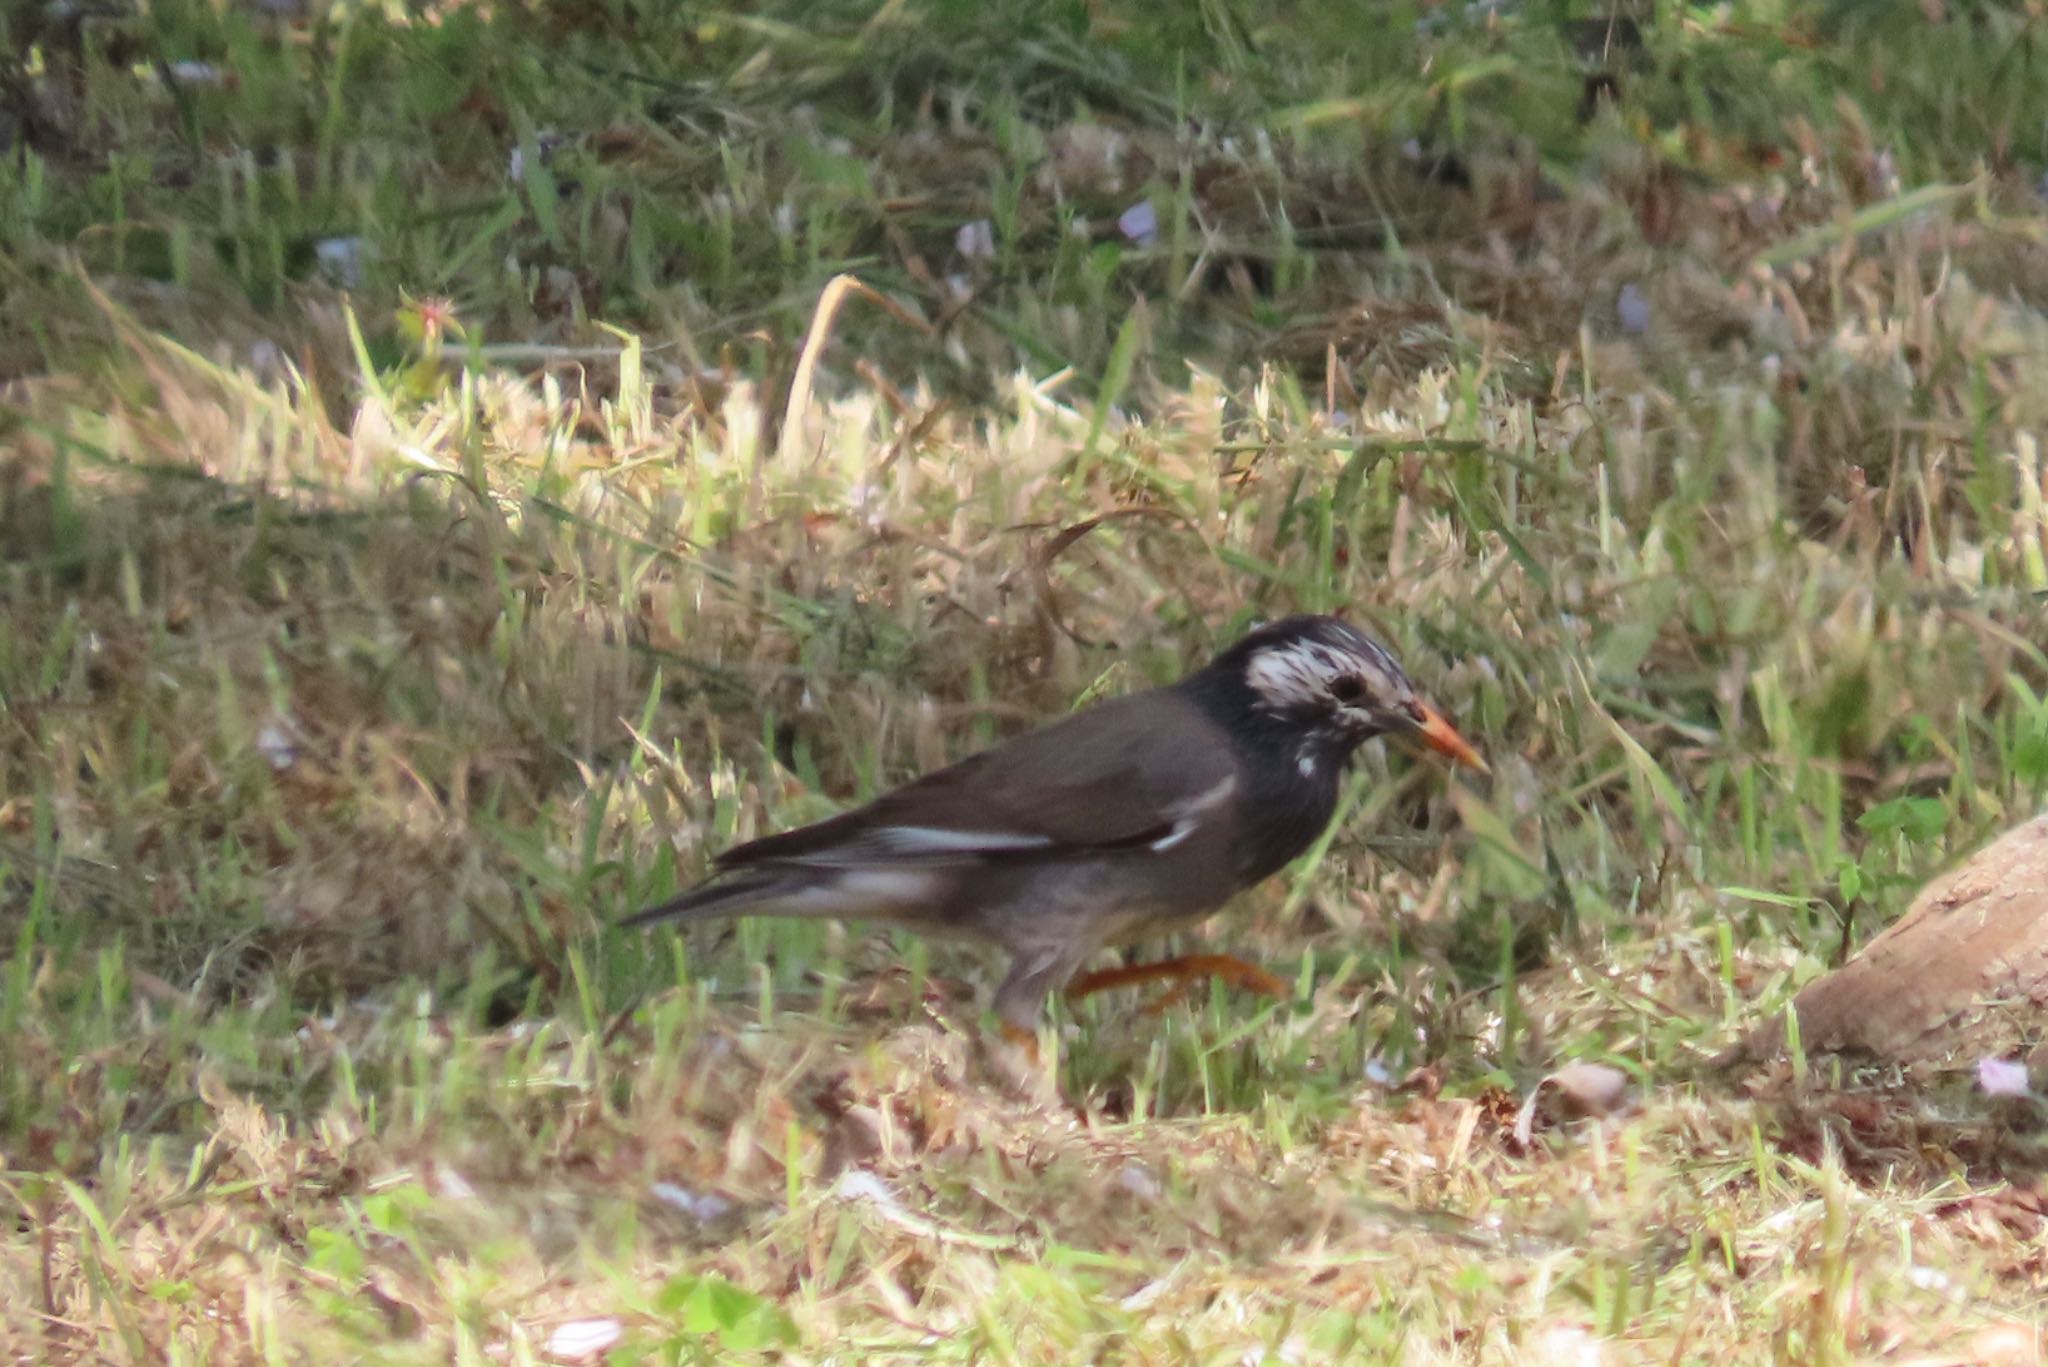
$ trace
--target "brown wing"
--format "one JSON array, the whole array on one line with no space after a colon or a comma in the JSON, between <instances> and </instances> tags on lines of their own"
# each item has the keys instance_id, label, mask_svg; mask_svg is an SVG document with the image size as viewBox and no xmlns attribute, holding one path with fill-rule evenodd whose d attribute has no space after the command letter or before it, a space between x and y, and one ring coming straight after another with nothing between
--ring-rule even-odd
<instances>
[{"instance_id":1,"label":"brown wing","mask_svg":"<svg viewBox=\"0 0 2048 1367\"><path fill-rule=\"evenodd\" d=\"M1179 694L1159 690L1106 702L941 769L835 818L728 850L716 861L722 870L770 862L842 865L953 863L1009 854L1081 853L1137 846L1173 838L1177 827L1228 798L1238 783L1236 761L1206 718Z\"/></svg>"}]
</instances>

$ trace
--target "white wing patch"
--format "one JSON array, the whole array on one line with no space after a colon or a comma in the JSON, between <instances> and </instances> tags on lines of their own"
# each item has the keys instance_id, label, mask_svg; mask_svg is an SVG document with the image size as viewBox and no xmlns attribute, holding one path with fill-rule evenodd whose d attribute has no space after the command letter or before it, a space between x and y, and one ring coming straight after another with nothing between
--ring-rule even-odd
<instances>
[{"instance_id":1,"label":"white wing patch","mask_svg":"<svg viewBox=\"0 0 2048 1367\"><path fill-rule=\"evenodd\" d=\"M1049 837L1028 832L976 830L906 825L881 827L858 836L797 855L786 856L786 862L814 868L855 869L888 865L899 861L909 866L922 862L944 863L979 854L1023 851L1048 847L1054 843Z\"/></svg>"},{"instance_id":2,"label":"white wing patch","mask_svg":"<svg viewBox=\"0 0 2048 1367\"><path fill-rule=\"evenodd\" d=\"M1172 809L1176 819L1167 834L1152 842L1148 848L1155 852L1162 852L1180 844L1193 834L1207 815L1230 799L1237 789L1236 775L1228 775L1208 789Z\"/></svg>"},{"instance_id":3,"label":"white wing patch","mask_svg":"<svg viewBox=\"0 0 2048 1367\"><path fill-rule=\"evenodd\" d=\"M878 829L865 836L859 843L868 849L891 854L914 855L1024 850L1049 846L1053 842L1046 836L1023 832L983 831L917 826L893 826Z\"/></svg>"},{"instance_id":4,"label":"white wing patch","mask_svg":"<svg viewBox=\"0 0 2048 1367\"><path fill-rule=\"evenodd\" d=\"M1053 847L1056 842L1049 836L1028 832L903 825L880 827L852 841L793 858L792 862L815 866L858 868L897 859L913 862L923 858L945 863L946 857L1026 851ZM1150 850L1161 851L1172 848L1188 838L1212 811L1228 801L1238 788L1236 775L1227 775L1211 787L1166 810L1175 821L1166 834L1149 844Z\"/></svg>"},{"instance_id":5,"label":"white wing patch","mask_svg":"<svg viewBox=\"0 0 2048 1367\"><path fill-rule=\"evenodd\" d=\"M1230 773L1209 788L1171 809L1173 815L1184 818L1197 817L1222 805L1235 793L1237 786L1237 776Z\"/></svg>"}]
</instances>

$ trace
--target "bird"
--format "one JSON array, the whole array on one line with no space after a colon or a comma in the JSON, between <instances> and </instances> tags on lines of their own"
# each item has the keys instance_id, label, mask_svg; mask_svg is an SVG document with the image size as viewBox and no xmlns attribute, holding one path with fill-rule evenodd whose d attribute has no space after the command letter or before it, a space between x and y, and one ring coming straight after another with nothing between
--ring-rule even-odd
<instances>
[{"instance_id":1,"label":"bird","mask_svg":"<svg viewBox=\"0 0 2048 1367\"><path fill-rule=\"evenodd\" d=\"M1484 774L1488 768L1476 749L1422 697L1387 647L1334 615L1294 615L1257 627L1175 684L1101 701L906 783L840 815L724 850L705 882L622 920L622 928L745 916L814 917L875 920L992 943L1010 956L992 1004L1001 1033L1034 1053L1047 993L1063 987L1069 999L1134 982L1219 977L1232 985L1285 998L1286 984L1259 966L1225 955L1194 955L1079 974L1098 951L1195 924L1307 851L1333 820L1344 770L1361 744L1380 735L1426 748Z\"/></svg>"}]
</instances>

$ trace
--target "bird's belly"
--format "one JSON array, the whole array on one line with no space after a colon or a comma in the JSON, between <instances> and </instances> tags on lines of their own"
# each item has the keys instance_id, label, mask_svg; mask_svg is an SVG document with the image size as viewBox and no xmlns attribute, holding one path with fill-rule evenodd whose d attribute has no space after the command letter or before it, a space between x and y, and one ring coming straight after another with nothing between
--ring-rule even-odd
<instances>
[{"instance_id":1,"label":"bird's belly","mask_svg":"<svg viewBox=\"0 0 2048 1367\"><path fill-rule=\"evenodd\" d=\"M1182 906L1139 908L1118 916L1102 942L1106 945L1121 946L1191 926L1213 915L1221 909L1221 901L1195 908Z\"/></svg>"},{"instance_id":2,"label":"bird's belly","mask_svg":"<svg viewBox=\"0 0 2048 1367\"><path fill-rule=\"evenodd\" d=\"M1124 859L1093 859L967 880L946 920L962 928L1017 948L1058 944L1122 944L1199 920L1219 909L1237 887L1220 869L1200 877L1160 879L1158 866L1139 867Z\"/></svg>"}]
</instances>

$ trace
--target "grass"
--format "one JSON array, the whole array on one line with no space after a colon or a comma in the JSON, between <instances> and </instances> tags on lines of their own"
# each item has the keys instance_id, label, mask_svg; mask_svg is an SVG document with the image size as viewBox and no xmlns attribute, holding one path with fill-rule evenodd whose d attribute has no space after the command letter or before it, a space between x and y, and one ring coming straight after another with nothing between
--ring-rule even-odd
<instances>
[{"instance_id":1,"label":"grass","mask_svg":"<svg viewBox=\"0 0 2048 1367\"><path fill-rule=\"evenodd\" d=\"M1558 7L808 5L720 11L616 1L567 7L213 7L10 18L0 196L0 1111L0 1344L25 1361L1668 1361L2036 1360L2041 1210L2024 1115L1814 1059L1731 1078L1704 1063L1899 911L1924 875L2039 806L2048 782L2048 309L2038 13L2022 5L1657 8L1592 28ZM1054 1011L1061 1107L1034 1100L989 1050L980 1015L993 967L970 950L827 923L622 937L608 923L698 874L722 844L812 818L1087 698L1169 679L1258 615L1339 608L1378 631L1495 765L1490 785L1369 752L1330 841L1190 939L1261 958L1299 985L1285 1004L1215 992L1152 1018L1129 992ZM1625 1071L1629 1109L1516 1131L1520 1100L1572 1061ZM1116 225L1142 199L1159 226L1141 242Z\"/></svg>"}]
</instances>

